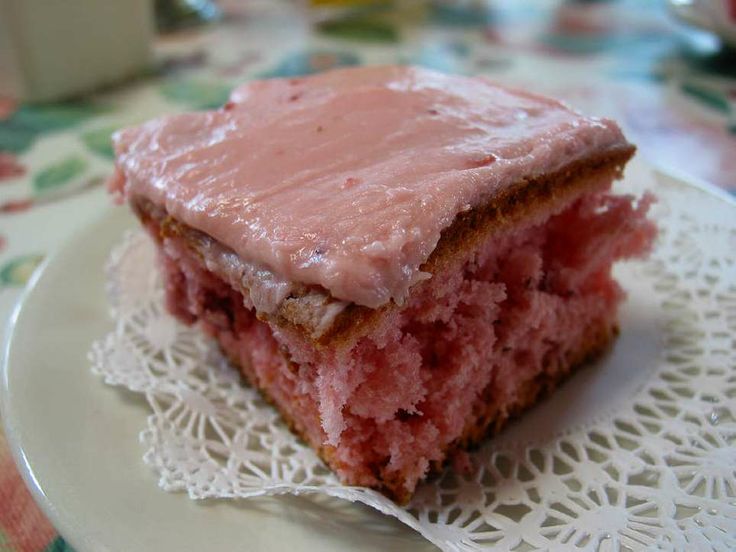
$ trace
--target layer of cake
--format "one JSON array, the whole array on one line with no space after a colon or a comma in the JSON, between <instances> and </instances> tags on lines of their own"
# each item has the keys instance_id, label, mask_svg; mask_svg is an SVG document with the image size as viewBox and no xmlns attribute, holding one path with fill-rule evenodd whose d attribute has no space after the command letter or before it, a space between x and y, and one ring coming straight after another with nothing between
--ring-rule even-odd
<instances>
[{"instance_id":1,"label":"layer of cake","mask_svg":"<svg viewBox=\"0 0 736 552\"><path fill-rule=\"evenodd\" d=\"M349 303L331 297L324 289L310 288L290 282L286 282L271 272L245 261L229 248L204 233L187 226L172 218L161 208L144 199L138 199L132 202L131 207L141 220L152 223L161 228L162 235L169 237L179 237L199 256L207 269L215 274L242 294L244 306L249 309L253 309L262 317L268 317L269 313L262 308L265 303L272 304L291 305L289 323L301 328L309 327L308 336L317 337L325 334L335 323L337 318L348 309ZM294 303L298 301L300 309L293 309Z\"/></svg>"},{"instance_id":2,"label":"layer of cake","mask_svg":"<svg viewBox=\"0 0 736 552\"><path fill-rule=\"evenodd\" d=\"M490 425L498 426L514 411L531 403L543 382L555 382L580 361L603 348L615 331L617 306L622 294L609 273L613 261L646 252L655 232L645 217L649 198L636 204L632 198L597 192L584 197L546 221L537 220L490 236L476 248L414 288L404 307L391 311L351 348L317 348L296 329L266 324L245 306L240 292L209 270L187 240L163 231L162 256L166 277L169 309L186 322L198 321L242 368L251 381L271 397L294 427L326 460L344 482L379 488L402 501L408 498L431 464L440 464L455 446L479 438ZM161 240L162 232L153 219L146 220L153 235Z\"/></svg>"},{"instance_id":3,"label":"layer of cake","mask_svg":"<svg viewBox=\"0 0 736 552\"><path fill-rule=\"evenodd\" d=\"M307 286L285 281L266 269L243 259L231 249L209 236L184 224L170 216L164 209L143 198L134 198L130 204L142 220L152 219L163 228L165 235L184 238L209 269L242 293L246 307L255 309L259 318L281 327L290 327L301 332L318 347L324 346L349 348L393 311L402 308L394 302L375 310L331 297L328 291L318 286ZM609 188L611 181L620 177L623 165L631 153L627 151L616 155L597 156L585 162L576 162L556 172L515 184L513 191L480 208L460 214L451 226L443 231L442 238L426 263L421 266L422 271L431 274L442 271L488 239L489 234L503 231L522 221L531 222L544 220L584 194ZM263 304L279 304L275 313L264 309Z\"/></svg>"},{"instance_id":4,"label":"layer of cake","mask_svg":"<svg viewBox=\"0 0 736 552\"><path fill-rule=\"evenodd\" d=\"M631 148L613 121L585 117L554 100L497 86L484 79L444 75L422 69L399 67L371 67L340 70L300 79L253 82L234 91L231 102L221 110L165 117L115 135L119 186L129 198L145 197L182 222L213 237L245 260L287 282L319 286L335 298L372 308L406 300L410 286L426 277L420 269L435 248L442 233L458 215L495 202L513 186L597 155L630 154ZM264 304L263 310L273 312L279 306Z\"/></svg>"}]
</instances>

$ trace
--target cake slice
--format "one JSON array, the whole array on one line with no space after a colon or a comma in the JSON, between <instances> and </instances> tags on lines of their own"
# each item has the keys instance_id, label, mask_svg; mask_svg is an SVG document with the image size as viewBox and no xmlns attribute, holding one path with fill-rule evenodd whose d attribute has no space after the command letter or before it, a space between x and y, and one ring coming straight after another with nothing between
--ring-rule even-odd
<instances>
[{"instance_id":1,"label":"cake slice","mask_svg":"<svg viewBox=\"0 0 736 552\"><path fill-rule=\"evenodd\" d=\"M651 199L614 194L610 189L634 151L613 121L583 116L552 99L496 85L484 79L450 76L412 67L368 67L338 70L298 79L251 82L236 89L222 110L168 116L119 132L114 139L117 161L112 187L126 198L158 246L170 313L212 335L249 382L277 407L292 430L312 446L345 484L373 487L402 503L408 501L419 482L456 452L497 430L511 417L532 405L578 366L602 353L617 333L617 308L624 295L610 273L614 261L647 253L656 231L646 215Z\"/></svg>"}]
</instances>

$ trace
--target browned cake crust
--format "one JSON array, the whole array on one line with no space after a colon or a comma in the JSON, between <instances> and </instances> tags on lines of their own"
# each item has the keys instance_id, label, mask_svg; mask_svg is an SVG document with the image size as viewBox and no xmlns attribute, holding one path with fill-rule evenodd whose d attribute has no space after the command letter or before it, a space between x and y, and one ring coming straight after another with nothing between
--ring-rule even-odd
<instances>
[{"instance_id":1,"label":"browned cake crust","mask_svg":"<svg viewBox=\"0 0 736 552\"><path fill-rule=\"evenodd\" d=\"M506 187L483 206L458 215L452 225L442 232L440 241L426 263L419 268L423 271L434 274L451 265L493 234L522 220L533 220L558 206L564 206L578 196L595 188L598 183L604 184L621 177L624 166L635 152L635 146L614 149L571 163L556 172L522 180ZM296 330L317 347L348 347L375 328L379 321L391 311L401 307L392 302L382 307L374 309L351 303L338 314L327 328L317 329L315 320L320 318L314 313L335 300L328 291L317 286L298 286L273 314L257 312L259 318L277 326ZM201 258L203 242L211 238L171 217L164 210L141 198L134 198L131 202L133 209L144 224L151 218L162 228L163 235L183 236L192 250ZM222 274L218 274L224 280L229 280ZM241 287L240 292L248 292Z\"/></svg>"}]
</instances>

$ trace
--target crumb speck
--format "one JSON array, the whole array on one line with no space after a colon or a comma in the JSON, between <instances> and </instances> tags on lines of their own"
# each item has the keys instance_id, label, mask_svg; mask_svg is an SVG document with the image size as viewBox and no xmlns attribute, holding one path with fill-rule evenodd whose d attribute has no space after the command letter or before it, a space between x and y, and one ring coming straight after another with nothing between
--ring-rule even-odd
<instances>
[{"instance_id":1,"label":"crumb speck","mask_svg":"<svg viewBox=\"0 0 736 552\"><path fill-rule=\"evenodd\" d=\"M361 181L357 178L353 177L348 177L344 182L342 186L343 189L351 188L357 185Z\"/></svg>"},{"instance_id":2,"label":"crumb speck","mask_svg":"<svg viewBox=\"0 0 736 552\"><path fill-rule=\"evenodd\" d=\"M453 469L457 474L468 475L472 474L474 468L472 459L466 451L462 450L457 450L452 455L451 461Z\"/></svg>"},{"instance_id":3,"label":"crumb speck","mask_svg":"<svg viewBox=\"0 0 736 552\"><path fill-rule=\"evenodd\" d=\"M478 168L491 165L497 160L496 156L492 154L488 154L478 159L470 160L468 163L468 168Z\"/></svg>"}]
</instances>

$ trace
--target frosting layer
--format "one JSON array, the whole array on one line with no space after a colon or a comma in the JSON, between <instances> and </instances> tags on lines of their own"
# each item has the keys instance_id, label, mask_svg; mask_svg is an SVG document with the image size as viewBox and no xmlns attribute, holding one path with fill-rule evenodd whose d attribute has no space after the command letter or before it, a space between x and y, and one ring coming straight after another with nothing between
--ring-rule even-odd
<instances>
[{"instance_id":1,"label":"frosting layer","mask_svg":"<svg viewBox=\"0 0 736 552\"><path fill-rule=\"evenodd\" d=\"M618 126L610 120L585 117L555 100L497 86L484 79L450 76L418 68L389 66L342 69L300 79L253 81L234 90L229 103L220 110L163 117L117 133L114 138L118 170L125 183L126 196L147 198L184 223L206 233L235 251L243 260L292 282L321 286L336 298L375 308L392 301L403 302L412 283L428 276L419 270L457 214L487 202L516 181L555 170L591 154L628 146Z\"/></svg>"}]
</instances>

